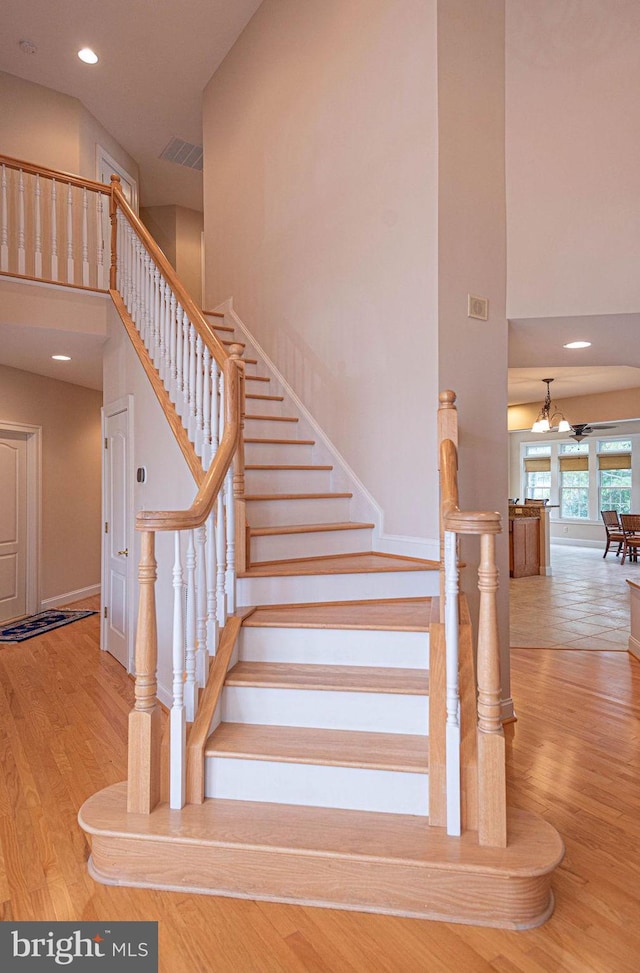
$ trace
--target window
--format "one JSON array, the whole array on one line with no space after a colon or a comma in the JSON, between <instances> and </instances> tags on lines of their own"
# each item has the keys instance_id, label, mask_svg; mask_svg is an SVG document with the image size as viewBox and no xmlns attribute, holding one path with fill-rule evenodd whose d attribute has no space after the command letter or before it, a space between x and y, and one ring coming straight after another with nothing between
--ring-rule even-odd
<instances>
[{"instance_id":1,"label":"window","mask_svg":"<svg viewBox=\"0 0 640 973\"><path fill-rule=\"evenodd\" d=\"M525 467L525 499L549 500L551 488L551 469L550 446L527 446L526 450Z\"/></svg>"},{"instance_id":2,"label":"window","mask_svg":"<svg viewBox=\"0 0 640 973\"><path fill-rule=\"evenodd\" d=\"M601 510L616 510L620 513L631 513L631 507L631 442L621 440L611 441L598 442L599 503Z\"/></svg>"},{"instance_id":3,"label":"window","mask_svg":"<svg viewBox=\"0 0 640 973\"><path fill-rule=\"evenodd\" d=\"M589 469L588 444L585 449L581 449L583 443L579 444L568 444L561 446L561 454L559 458L560 482L560 517L571 519L589 519ZM578 453L587 453L587 455L575 455Z\"/></svg>"}]
</instances>

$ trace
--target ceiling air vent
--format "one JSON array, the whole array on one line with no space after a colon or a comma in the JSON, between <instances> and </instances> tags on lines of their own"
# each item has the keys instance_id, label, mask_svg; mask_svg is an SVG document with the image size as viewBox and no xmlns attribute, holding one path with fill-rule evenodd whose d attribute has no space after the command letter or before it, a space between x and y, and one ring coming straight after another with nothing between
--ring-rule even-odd
<instances>
[{"instance_id":1,"label":"ceiling air vent","mask_svg":"<svg viewBox=\"0 0 640 973\"><path fill-rule=\"evenodd\" d=\"M203 147L198 145L186 142L178 138L174 137L169 142L160 155L159 158L196 170L203 170Z\"/></svg>"}]
</instances>

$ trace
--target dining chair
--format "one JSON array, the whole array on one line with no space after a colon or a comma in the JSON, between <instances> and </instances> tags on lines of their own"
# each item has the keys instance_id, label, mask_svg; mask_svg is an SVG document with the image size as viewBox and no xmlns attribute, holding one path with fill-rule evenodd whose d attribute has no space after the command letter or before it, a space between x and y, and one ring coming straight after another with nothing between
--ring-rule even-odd
<instances>
[{"instance_id":1,"label":"dining chair","mask_svg":"<svg viewBox=\"0 0 640 973\"><path fill-rule=\"evenodd\" d=\"M606 535L606 545L603 557L606 557L610 546L612 542L618 544L616 555L617 557L624 545L624 534L617 510L602 510L601 515L605 527Z\"/></svg>"},{"instance_id":2,"label":"dining chair","mask_svg":"<svg viewBox=\"0 0 640 973\"><path fill-rule=\"evenodd\" d=\"M630 560L638 561L638 549L640 546L640 515L636 514L621 514L620 519L624 537L622 549L622 556L621 563L623 565L628 551Z\"/></svg>"}]
</instances>

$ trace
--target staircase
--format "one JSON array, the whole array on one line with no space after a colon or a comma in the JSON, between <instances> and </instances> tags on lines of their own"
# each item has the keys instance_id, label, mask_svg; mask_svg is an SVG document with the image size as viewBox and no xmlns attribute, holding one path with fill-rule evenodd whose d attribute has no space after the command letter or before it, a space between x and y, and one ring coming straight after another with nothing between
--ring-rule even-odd
<instances>
[{"instance_id":1,"label":"staircase","mask_svg":"<svg viewBox=\"0 0 640 973\"><path fill-rule=\"evenodd\" d=\"M106 286L197 485L196 498L187 510L138 512L141 548L134 708L129 716L129 779L89 797L79 812L79 824L91 838L90 875L103 883L255 898L521 929L540 925L553 911L551 875L563 856L562 840L539 816L507 808L496 613L495 535L502 529L498 513L460 511L457 492L458 434L454 393L441 392L438 419L442 558L438 563L379 552L376 512L365 493L232 311L203 316L123 197L115 176L110 187L2 156L0 274L103 292ZM466 533L480 538L479 607L475 638L458 577L458 538ZM169 719L163 719L157 698L158 651L174 671ZM155 591L173 607L173 624L158 631ZM156 533L173 535L173 563L167 560L170 544L156 544Z\"/></svg>"}]
</instances>

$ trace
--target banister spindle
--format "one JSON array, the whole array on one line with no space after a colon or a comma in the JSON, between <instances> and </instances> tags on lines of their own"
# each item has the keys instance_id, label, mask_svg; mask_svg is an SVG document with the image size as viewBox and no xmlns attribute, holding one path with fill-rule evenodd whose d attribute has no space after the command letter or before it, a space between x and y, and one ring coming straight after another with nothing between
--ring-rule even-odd
<instances>
[{"instance_id":1,"label":"banister spindle","mask_svg":"<svg viewBox=\"0 0 640 973\"><path fill-rule=\"evenodd\" d=\"M207 642L210 656L216 654L218 642L218 628L216 586L217 575L216 554L216 535L215 510L211 511L207 523Z\"/></svg>"},{"instance_id":2,"label":"banister spindle","mask_svg":"<svg viewBox=\"0 0 640 973\"><path fill-rule=\"evenodd\" d=\"M186 557L186 653L185 705L187 721L192 722L195 716L196 700L195 662L196 644L196 577L195 568L196 560L193 530L189 530Z\"/></svg>"},{"instance_id":3,"label":"banister spindle","mask_svg":"<svg viewBox=\"0 0 640 973\"><path fill-rule=\"evenodd\" d=\"M196 371L195 392L195 424L194 447L197 454L202 458L203 440L203 352L204 347L201 335L198 332L195 344L195 367Z\"/></svg>"},{"instance_id":4,"label":"banister spindle","mask_svg":"<svg viewBox=\"0 0 640 973\"><path fill-rule=\"evenodd\" d=\"M66 213L67 217L66 222L67 234L66 241L67 263L67 283L73 283L75 274L74 267L73 228L73 193L72 186L69 182L67 186Z\"/></svg>"},{"instance_id":5,"label":"banister spindle","mask_svg":"<svg viewBox=\"0 0 640 973\"><path fill-rule=\"evenodd\" d=\"M115 174L111 174L111 191L109 207L109 213L111 225L110 258L109 288L116 289L117 285L117 271L118 259L117 236L117 202L115 194L116 189L120 189L120 177Z\"/></svg>"},{"instance_id":6,"label":"banister spindle","mask_svg":"<svg viewBox=\"0 0 640 973\"><path fill-rule=\"evenodd\" d=\"M88 240L88 199L87 188L83 186L82 215L82 281L84 286L89 286L89 263Z\"/></svg>"},{"instance_id":7,"label":"banister spindle","mask_svg":"<svg viewBox=\"0 0 640 973\"><path fill-rule=\"evenodd\" d=\"M34 203L34 275L37 279L42 277L42 233L41 190L40 175L36 174L35 178Z\"/></svg>"},{"instance_id":8,"label":"banister spindle","mask_svg":"<svg viewBox=\"0 0 640 973\"><path fill-rule=\"evenodd\" d=\"M25 192L23 171L20 168L18 183L18 220L17 235L18 257L18 274L26 274L25 228Z\"/></svg>"},{"instance_id":9,"label":"banister spindle","mask_svg":"<svg viewBox=\"0 0 640 973\"><path fill-rule=\"evenodd\" d=\"M129 716L128 775L127 810L133 813L150 813L160 800L160 746L161 718L156 696L157 688L157 627L155 601L155 584L157 576L157 567L155 557L155 534L144 530L141 534L141 556L138 575L139 587L139 603L135 655L135 705Z\"/></svg>"},{"instance_id":10,"label":"banister spindle","mask_svg":"<svg viewBox=\"0 0 640 973\"><path fill-rule=\"evenodd\" d=\"M187 430L192 441L195 440L196 426L196 333L193 325L190 320L188 323L188 402L189 406Z\"/></svg>"},{"instance_id":11,"label":"banister spindle","mask_svg":"<svg viewBox=\"0 0 640 973\"><path fill-rule=\"evenodd\" d=\"M202 403L202 456L203 468L207 470L211 461L211 354L207 345L205 345L203 355L203 380Z\"/></svg>"},{"instance_id":12,"label":"banister spindle","mask_svg":"<svg viewBox=\"0 0 640 973\"><path fill-rule=\"evenodd\" d=\"M0 270L7 272L9 268L8 241L8 218L7 181L7 172L5 164L2 165L1 184L0 223Z\"/></svg>"},{"instance_id":13,"label":"banister spindle","mask_svg":"<svg viewBox=\"0 0 640 973\"><path fill-rule=\"evenodd\" d=\"M218 624L220 628L224 627L226 621L227 611L225 584L225 532L225 507L223 499L224 490L220 489L216 502L216 607Z\"/></svg>"},{"instance_id":14,"label":"banister spindle","mask_svg":"<svg viewBox=\"0 0 640 973\"><path fill-rule=\"evenodd\" d=\"M461 781L460 750L461 743L460 726L459 657L459 575L457 561L457 537L454 531L444 531L445 592L446 691L446 752L447 834L457 836L461 834Z\"/></svg>"},{"instance_id":15,"label":"banister spindle","mask_svg":"<svg viewBox=\"0 0 640 973\"><path fill-rule=\"evenodd\" d=\"M196 546L196 640L197 645L196 656L196 681L198 686L203 687L206 683L208 674L209 656L207 645L207 565L206 551L207 533L206 526L202 525L195 530Z\"/></svg>"},{"instance_id":16,"label":"banister spindle","mask_svg":"<svg viewBox=\"0 0 640 973\"><path fill-rule=\"evenodd\" d=\"M173 403L177 404L177 320L175 310L175 301L171 305L171 293L168 283L160 281L163 292L164 304L164 308L169 336L169 394Z\"/></svg>"},{"instance_id":17,"label":"banister spindle","mask_svg":"<svg viewBox=\"0 0 640 973\"><path fill-rule=\"evenodd\" d=\"M497 609L498 572L495 557L495 533L483 533L481 537L481 554L478 572L478 587L480 594L478 625L477 678L478 684L478 785L479 807L479 844L488 846L507 847L506 808L505 747L500 708L501 685Z\"/></svg>"},{"instance_id":18,"label":"banister spindle","mask_svg":"<svg viewBox=\"0 0 640 973\"><path fill-rule=\"evenodd\" d=\"M57 221L57 187L56 180L53 178L51 192L51 217L50 226L51 248L51 279L55 281L58 280L59 273L58 256Z\"/></svg>"},{"instance_id":19,"label":"banister spindle","mask_svg":"<svg viewBox=\"0 0 640 973\"><path fill-rule=\"evenodd\" d=\"M174 532L174 556L173 579L174 598L172 654L173 658L173 697L170 720L170 808L177 809L183 807L185 802L186 780L186 717L184 703L184 672L185 668L184 647L184 613L183 606L184 590L179 531Z\"/></svg>"},{"instance_id":20,"label":"banister spindle","mask_svg":"<svg viewBox=\"0 0 640 973\"><path fill-rule=\"evenodd\" d=\"M104 260L104 202L103 193L99 192L96 195L96 280L98 289L103 289L105 285Z\"/></svg>"}]
</instances>

